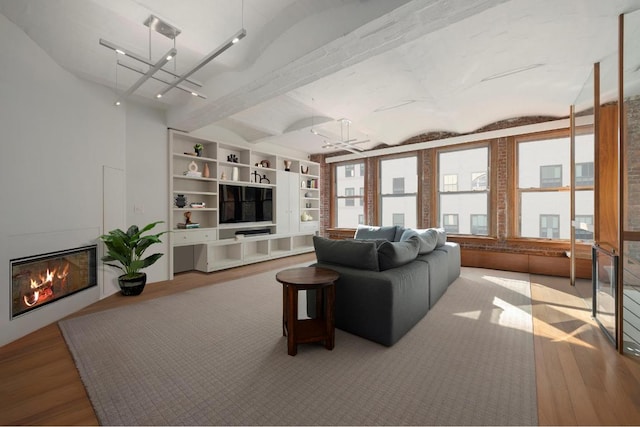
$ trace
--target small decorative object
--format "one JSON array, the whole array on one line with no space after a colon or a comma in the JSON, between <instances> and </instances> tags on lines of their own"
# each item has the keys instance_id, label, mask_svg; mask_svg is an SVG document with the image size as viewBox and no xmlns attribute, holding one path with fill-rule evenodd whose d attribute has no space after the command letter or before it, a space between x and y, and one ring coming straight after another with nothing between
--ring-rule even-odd
<instances>
[{"instance_id":1,"label":"small decorative object","mask_svg":"<svg viewBox=\"0 0 640 427\"><path fill-rule=\"evenodd\" d=\"M308 174L309 168L309 166L303 165L300 166L301 170L301 173L304 174Z\"/></svg>"},{"instance_id":2,"label":"small decorative object","mask_svg":"<svg viewBox=\"0 0 640 427\"><path fill-rule=\"evenodd\" d=\"M206 207L206 203L204 202L193 202L189 204L191 208L204 208Z\"/></svg>"},{"instance_id":3,"label":"small decorative object","mask_svg":"<svg viewBox=\"0 0 640 427\"><path fill-rule=\"evenodd\" d=\"M234 181L238 181L239 177L239 172L238 167L233 167L232 172L232 180Z\"/></svg>"},{"instance_id":4,"label":"small decorative object","mask_svg":"<svg viewBox=\"0 0 640 427\"><path fill-rule=\"evenodd\" d=\"M301 215L301 221L309 221L313 220L313 217L309 214L307 212L303 212Z\"/></svg>"},{"instance_id":5,"label":"small decorative object","mask_svg":"<svg viewBox=\"0 0 640 427\"><path fill-rule=\"evenodd\" d=\"M307 188L306 185L307 184L306 180L302 180L301 183L301 188Z\"/></svg>"},{"instance_id":6,"label":"small decorative object","mask_svg":"<svg viewBox=\"0 0 640 427\"><path fill-rule=\"evenodd\" d=\"M188 224L192 224L191 217L191 213L192 212L188 211L184 213L185 220L185 224L190 225Z\"/></svg>"},{"instance_id":7,"label":"small decorative object","mask_svg":"<svg viewBox=\"0 0 640 427\"><path fill-rule=\"evenodd\" d=\"M175 198L175 203L176 207L180 208L184 208L186 206L187 202L187 201L186 197L182 194L178 194Z\"/></svg>"},{"instance_id":8,"label":"small decorative object","mask_svg":"<svg viewBox=\"0 0 640 427\"><path fill-rule=\"evenodd\" d=\"M267 168L270 168L270 164L269 160L263 160L260 162L260 166Z\"/></svg>"},{"instance_id":9,"label":"small decorative object","mask_svg":"<svg viewBox=\"0 0 640 427\"><path fill-rule=\"evenodd\" d=\"M227 161L233 163L238 163L238 159L236 155L235 154L231 154L227 156Z\"/></svg>"},{"instance_id":10,"label":"small decorative object","mask_svg":"<svg viewBox=\"0 0 640 427\"><path fill-rule=\"evenodd\" d=\"M184 175L188 177L193 177L198 178L202 176L202 172L198 172L198 165L194 162L196 161L191 161L188 166L189 171L184 172Z\"/></svg>"},{"instance_id":11,"label":"small decorative object","mask_svg":"<svg viewBox=\"0 0 640 427\"><path fill-rule=\"evenodd\" d=\"M226 180L227 178L226 173L223 171L221 174L220 179L222 180Z\"/></svg>"},{"instance_id":12,"label":"small decorative object","mask_svg":"<svg viewBox=\"0 0 640 427\"><path fill-rule=\"evenodd\" d=\"M201 157L202 155L203 148L204 148L202 144L199 143L194 145L194 150L196 154L196 156Z\"/></svg>"},{"instance_id":13,"label":"small decorative object","mask_svg":"<svg viewBox=\"0 0 640 427\"><path fill-rule=\"evenodd\" d=\"M120 229L115 229L106 234L99 237L105 244L108 252L100 259L107 265L121 270L124 274L118 277L118 281L122 294L128 296L139 295L145 287L147 276L141 270L154 264L163 254L158 252L143 259L141 255L153 244L161 242L159 237L168 231L153 234L141 235L163 221L159 221L148 224L140 230L137 225L133 225L125 232Z\"/></svg>"},{"instance_id":14,"label":"small decorative object","mask_svg":"<svg viewBox=\"0 0 640 427\"><path fill-rule=\"evenodd\" d=\"M305 206L307 207L305 208L311 208L312 206L311 202L306 202Z\"/></svg>"},{"instance_id":15,"label":"small decorative object","mask_svg":"<svg viewBox=\"0 0 640 427\"><path fill-rule=\"evenodd\" d=\"M259 173L257 171L253 171L252 173L253 177L253 182L256 183L261 182L261 178Z\"/></svg>"},{"instance_id":16,"label":"small decorative object","mask_svg":"<svg viewBox=\"0 0 640 427\"><path fill-rule=\"evenodd\" d=\"M204 166L202 174L202 177L208 178L210 175L210 171L207 163L205 163Z\"/></svg>"},{"instance_id":17,"label":"small decorative object","mask_svg":"<svg viewBox=\"0 0 640 427\"><path fill-rule=\"evenodd\" d=\"M269 184L270 184L270 180L267 177L265 173L261 178L260 176L260 181L258 182L263 183L263 181L265 181Z\"/></svg>"},{"instance_id":18,"label":"small decorative object","mask_svg":"<svg viewBox=\"0 0 640 427\"><path fill-rule=\"evenodd\" d=\"M285 170L286 171L290 171L291 163L293 163L289 160L284 160Z\"/></svg>"},{"instance_id":19,"label":"small decorative object","mask_svg":"<svg viewBox=\"0 0 640 427\"><path fill-rule=\"evenodd\" d=\"M311 192L305 192L304 195L305 198L311 198L312 196Z\"/></svg>"}]
</instances>

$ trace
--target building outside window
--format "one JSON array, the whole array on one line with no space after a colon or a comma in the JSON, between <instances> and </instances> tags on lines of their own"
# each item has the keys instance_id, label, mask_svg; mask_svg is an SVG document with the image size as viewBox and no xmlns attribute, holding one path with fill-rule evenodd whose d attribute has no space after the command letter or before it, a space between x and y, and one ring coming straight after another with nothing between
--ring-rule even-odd
<instances>
[{"instance_id":1,"label":"building outside window","mask_svg":"<svg viewBox=\"0 0 640 427\"><path fill-rule=\"evenodd\" d=\"M575 236L576 240L593 241L593 215L575 215Z\"/></svg>"},{"instance_id":2,"label":"building outside window","mask_svg":"<svg viewBox=\"0 0 640 427\"><path fill-rule=\"evenodd\" d=\"M459 217L458 214L443 214L442 219L442 225L447 233L458 234L459 232L459 225L458 221Z\"/></svg>"},{"instance_id":3,"label":"building outside window","mask_svg":"<svg viewBox=\"0 0 640 427\"><path fill-rule=\"evenodd\" d=\"M540 167L540 188L558 187L562 187L562 165L544 165Z\"/></svg>"},{"instance_id":4,"label":"building outside window","mask_svg":"<svg viewBox=\"0 0 640 427\"><path fill-rule=\"evenodd\" d=\"M396 214L403 214L402 223L407 227L417 227L417 190L418 186L417 163L417 156L413 156L385 159L380 160L380 180L379 197L380 205L381 225L393 225L396 221Z\"/></svg>"},{"instance_id":5,"label":"building outside window","mask_svg":"<svg viewBox=\"0 0 640 427\"><path fill-rule=\"evenodd\" d=\"M354 163L338 164L334 165L334 187L335 195L333 201L333 210L332 226L339 228L355 228L359 224L364 224L364 191L361 190L359 195L355 195L355 188L365 189L365 178L364 173L356 175L355 172L356 166L360 171L364 171L366 165L362 162L352 162ZM357 203L355 199L360 199Z\"/></svg>"},{"instance_id":6,"label":"building outside window","mask_svg":"<svg viewBox=\"0 0 640 427\"><path fill-rule=\"evenodd\" d=\"M594 186L594 162L585 162L583 163L576 163L575 168L575 183L576 187L581 186Z\"/></svg>"},{"instance_id":7,"label":"building outside window","mask_svg":"<svg viewBox=\"0 0 640 427\"><path fill-rule=\"evenodd\" d=\"M540 215L539 224L540 228L539 233L539 237L543 238L554 239L559 238L560 234L560 215L555 215L543 214Z\"/></svg>"},{"instance_id":8,"label":"building outside window","mask_svg":"<svg viewBox=\"0 0 640 427\"><path fill-rule=\"evenodd\" d=\"M486 218L489 218L490 202L489 196L490 192L488 174L490 157L488 144L480 146L466 147L457 150L448 148L440 150L437 155L438 179L438 207L439 217L443 221L438 225L446 229L448 233L465 234L488 235L490 231ZM485 219L484 224L480 221L483 215ZM454 221L455 213L455 223L446 221Z\"/></svg>"},{"instance_id":9,"label":"building outside window","mask_svg":"<svg viewBox=\"0 0 640 427\"><path fill-rule=\"evenodd\" d=\"M392 216L392 225L397 226L404 227L405 225L405 215L402 213L393 213Z\"/></svg>"},{"instance_id":10,"label":"building outside window","mask_svg":"<svg viewBox=\"0 0 640 427\"><path fill-rule=\"evenodd\" d=\"M449 175L445 175L442 177L443 183L443 187L442 191L445 192L454 192L458 190L458 178L457 174L447 174Z\"/></svg>"},{"instance_id":11,"label":"building outside window","mask_svg":"<svg viewBox=\"0 0 640 427\"><path fill-rule=\"evenodd\" d=\"M345 206L355 206L355 201L353 197L355 194L355 189L350 187L349 188L345 188L345 195L346 197L345 202Z\"/></svg>"},{"instance_id":12,"label":"building outside window","mask_svg":"<svg viewBox=\"0 0 640 427\"><path fill-rule=\"evenodd\" d=\"M354 177L355 175L355 165L351 164L347 165L345 165L344 169L345 177Z\"/></svg>"},{"instance_id":13,"label":"building outside window","mask_svg":"<svg viewBox=\"0 0 640 427\"><path fill-rule=\"evenodd\" d=\"M570 174L562 171L569 171L571 167L570 140L568 136L538 137L534 139L527 137L516 139L516 163L517 215L514 219L514 223L519 225L516 231L518 237L535 238L571 239L570 201L571 197ZM588 165L593 163L594 149L593 134L578 134L575 139L576 143L575 157L576 161L576 182L578 182L578 170L581 176L587 176L591 173ZM581 185L575 189L575 210L583 215L593 215L594 207L593 184L587 185L585 179Z\"/></svg>"},{"instance_id":14,"label":"building outside window","mask_svg":"<svg viewBox=\"0 0 640 427\"><path fill-rule=\"evenodd\" d=\"M471 228L471 234L476 235L488 235L488 230L487 215L481 214L480 215L476 214L472 214L470 217L471 221L470 230Z\"/></svg>"}]
</instances>

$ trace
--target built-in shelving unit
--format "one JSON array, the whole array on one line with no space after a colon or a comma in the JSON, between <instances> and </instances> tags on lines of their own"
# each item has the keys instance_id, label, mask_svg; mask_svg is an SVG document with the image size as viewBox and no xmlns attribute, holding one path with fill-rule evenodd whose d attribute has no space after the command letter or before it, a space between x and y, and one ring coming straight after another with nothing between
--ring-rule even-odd
<instances>
[{"instance_id":1,"label":"built-in shelving unit","mask_svg":"<svg viewBox=\"0 0 640 427\"><path fill-rule=\"evenodd\" d=\"M320 203L319 177L320 165L314 162L268 153L195 137L183 132L169 130L170 203L169 214L172 231L169 238L171 249L170 274L173 278L175 256L189 256L191 260L180 259L180 265L192 265L195 270L208 272L301 253L313 251L313 236L319 231ZM220 223L220 186L226 184L273 189L273 221L227 223ZM198 228L182 228L177 224L186 224L187 216L192 223L198 223ZM197 143L203 146L200 156L196 156L194 147ZM240 234L259 230L259 234Z\"/></svg>"}]
</instances>

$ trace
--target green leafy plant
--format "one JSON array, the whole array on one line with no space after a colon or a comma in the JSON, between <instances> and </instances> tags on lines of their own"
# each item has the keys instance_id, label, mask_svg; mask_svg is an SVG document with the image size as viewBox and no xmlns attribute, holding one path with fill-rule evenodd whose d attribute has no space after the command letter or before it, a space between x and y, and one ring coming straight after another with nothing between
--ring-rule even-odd
<instances>
[{"instance_id":1,"label":"green leafy plant","mask_svg":"<svg viewBox=\"0 0 640 427\"><path fill-rule=\"evenodd\" d=\"M158 221L147 225L140 230L137 225L133 225L125 232L120 229L111 230L108 234L102 235L99 237L105 244L107 248L107 254L100 259L107 265L119 269L124 273L123 276L130 279L144 275L140 270L150 266L156 262L163 254L161 253L156 253L145 258L141 258L145 252L152 244L161 243L160 236L168 232L166 231L155 234L150 234L145 236L141 235L164 221Z\"/></svg>"},{"instance_id":2,"label":"green leafy plant","mask_svg":"<svg viewBox=\"0 0 640 427\"><path fill-rule=\"evenodd\" d=\"M194 145L194 150L197 151L203 150L204 147L203 144L198 143Z\"/></svg>"}]
</instances>

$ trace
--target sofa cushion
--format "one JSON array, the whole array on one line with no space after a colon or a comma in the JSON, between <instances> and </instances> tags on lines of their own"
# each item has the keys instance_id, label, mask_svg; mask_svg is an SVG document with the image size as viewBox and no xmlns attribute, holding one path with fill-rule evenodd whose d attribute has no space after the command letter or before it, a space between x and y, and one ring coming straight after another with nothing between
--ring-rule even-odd
<instances>
[{"instance_id":1,"label":"sofa cushion","mask_svg":"<svg viewBox=\"0 0 640 427\"><path fill-rule=\"evenodd\" d=\"M401 237L405 230L409 229L401 226L396 226L396 231L393 241L397 242L401 241Z\"/></svg>"},{"instance_id":2,"label":"sofa cushion","mask_svg":"<svg viewBox=\"0 0 640 427\"><path fill-rule=\"evenodd\" d=\"M445 245L447 237L446 236L446 230L443 228L433 228L435 229L438 235L437 248L442 246Z\"/></svg>"},{"instance_id":3,"label":"sofa cushion","mask_svg":"<svg viewBox=\"0 0 640 427\"><path fill-rule=\"evenodd\" d=\"M404 241L409 239L410 237L415 236L417 237L420 243L419 254L421 255L426 254L431 252L435 249L438 242L438 234L436 229L417 230L413 229L406 229L402 235L399 241Z\"/></svg>"},{"instance_id":4,"label":"sofa cushion","mask_svg":"<svg viewBox=\"0 0 640 427\"><path fill-rule=\"evenodd\" d=\"M378 248L378 262L380 271L398 267L408 263L416 259L420 247L420 243L417 236L413 236L404 241L398 242L383 242Z\"/></svg>"},{"instance_id":5,"label":"sofa cushion","mask_svg":"<svg viewBox=\"0 0 640 427\"><path fill-rule=\"evenodd\" d=\"M390 241L393 241L395 236L397 227L395 226L382 226L384 227L374 226L358 225L354 238L357 240L363 240L382 239Z\"/></svg>"},{"instance_id":6,"label":"sofa cushion","mask_svg":"<svg viewBox=\"0 0 640 427\"><path fill-rule=\"evenodd\" d=\"M318 262L329 263L366 270L379 271L378 256L376 249L376 243L372 241L342 240L334 240L325 238L318 236L314 236L313 241L316 255Z\"/></svg>"}]
</instances>

